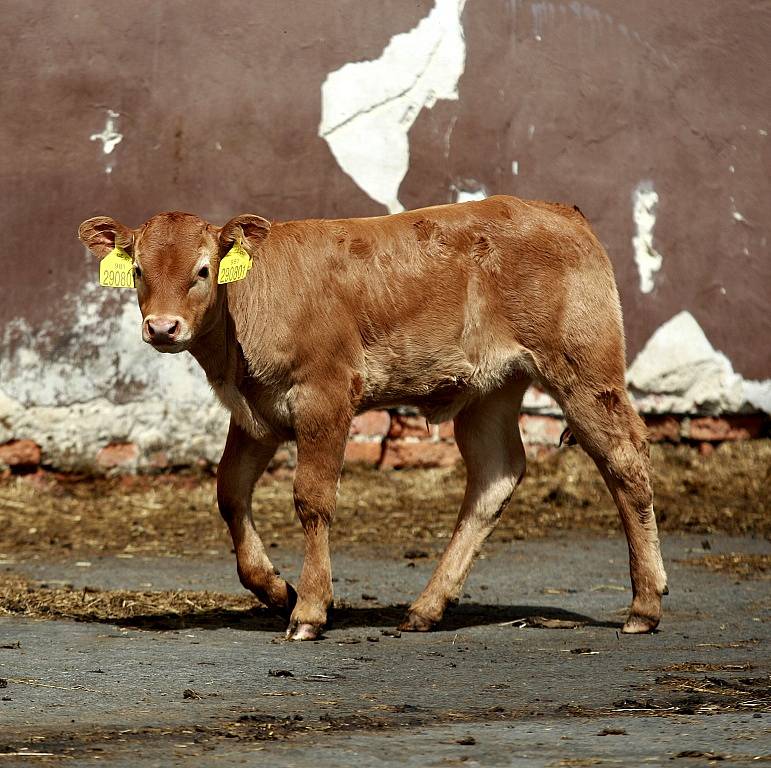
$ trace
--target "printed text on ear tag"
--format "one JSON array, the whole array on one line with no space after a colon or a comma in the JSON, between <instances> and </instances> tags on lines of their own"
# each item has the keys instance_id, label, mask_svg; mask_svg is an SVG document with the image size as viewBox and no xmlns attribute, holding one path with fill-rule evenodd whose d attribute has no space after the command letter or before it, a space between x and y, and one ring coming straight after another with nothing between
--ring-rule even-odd
<instances>
[{"instance_id":1,"label":"printed text on ear tag","mask_svg":"<svg viewBox=\"0 0 771 768\"><path fill-rule=\"evenodd\" d=\"M229 283L243 279L252 267L252 260L250 256L240 243L235 243L220 263L217 282L221 284Z\"/></svg>"},{"instance_id":2,"label":"printed text on ear tag","mask_svg":"<svg viewBox=\"0 0 771 768\"><path fill-rule=\"evenodd\" d=\"M132 257L120 247L116 247L100 261L100 285L108 287L123 288L135 288L133 262Z\"/></svg>"}]
</instances>

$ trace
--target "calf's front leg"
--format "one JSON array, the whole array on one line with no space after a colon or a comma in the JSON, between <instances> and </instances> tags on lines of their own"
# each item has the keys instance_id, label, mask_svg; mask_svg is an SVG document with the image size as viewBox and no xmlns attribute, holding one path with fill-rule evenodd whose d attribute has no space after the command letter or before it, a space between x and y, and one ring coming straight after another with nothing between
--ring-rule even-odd
<instances>
[{"instance_id":1,"label":"calf's front leg","mask_svg":"<svg viewBox=\"0 0 771 768\"><path fill-rule=\"evenodd\" d=\"M236 553L238 575L243 586L251 591L271 609L285 616L290 615L296 599L295 591L279 574L268 557L254 525L251 509L253 487L275 453L278 443L272 436L258 442L231 420L224 452L217 471L217 496L220 512L229 528Z\"/></svg>"},{"instance_id":2,"label":"calf's front leg","mask_svg":"<svg viewBox=\"0 0 771 768\"><path fill-rule=\"evenodd\" d=\"M333 600L331 568L329 549L329 528L335 511L337 490L351 418L347 404L335 407L324 395L310 395L299 399L295 426L297 449L297 465L294 484L294 501L297 514L303 528L305 540L305 555L297 591L297 599L287 631L287 638L291 640L313 640L319 637L327 620L327 612Z\"/></svg>"}]
</instances>

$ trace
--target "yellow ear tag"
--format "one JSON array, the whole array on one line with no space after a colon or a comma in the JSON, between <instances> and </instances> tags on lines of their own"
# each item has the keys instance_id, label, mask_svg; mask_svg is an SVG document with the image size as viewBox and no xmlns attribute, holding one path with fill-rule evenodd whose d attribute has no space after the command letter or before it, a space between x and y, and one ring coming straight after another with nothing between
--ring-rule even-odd
<instances>
[{"instance_id":1,"label":"yellow ear tag","mask_svg":"<svg viewBox=\"0 0 771 768\"><path fill-rule=\"evenodd\" d=\"M108 287L123 288L135 288L134 277L133 258L120 247L115 247L101 260L99 269L100 275L100 285Z\"/></svg>"},{"instance_id":2,"label":"yellow ear tag","mask_svg":"<svg viewBox=\"0 0 771 768\"><path fill-rule=\"evenodd\" d=\"M234 244L220 263L219 268L217 282L221 284L229 283L244 279L249 270L252 268L252 259L248 253L239 242Z\"/></svg>"}]
</instances>

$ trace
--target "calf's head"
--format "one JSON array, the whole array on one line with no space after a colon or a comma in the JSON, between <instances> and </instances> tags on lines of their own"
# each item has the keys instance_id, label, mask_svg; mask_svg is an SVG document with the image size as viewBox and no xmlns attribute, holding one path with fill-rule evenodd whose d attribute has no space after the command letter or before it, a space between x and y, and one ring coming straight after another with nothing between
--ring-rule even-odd
<instances>
[{"instance_id":1,"label":"calf's head","mask_svg":"<svg viewBox=\"0 0 771 768\"><path fill-rule=\"evenodd\" d=\"M102 216L86 220L79 226L78 237L97 258L103 258L115 248L120 246L132 258L138 302L142 315L142 339L161 352L178 352L188 349L199 335L206 332L216 320L224 286L218 286L217 277L220 260L237 241L254 257L257 245L269 234L270 222L258 216L247 214L233 218L223 227L217 227L191 214L174 212L158 214L136 229L131 229L111 218Z\"/></svg>"}]
</instances>

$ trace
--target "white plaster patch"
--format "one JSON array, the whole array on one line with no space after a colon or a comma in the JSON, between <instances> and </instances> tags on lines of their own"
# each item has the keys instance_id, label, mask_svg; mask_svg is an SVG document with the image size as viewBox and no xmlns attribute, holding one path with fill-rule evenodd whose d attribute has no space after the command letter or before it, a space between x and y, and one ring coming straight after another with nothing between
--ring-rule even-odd
<instances>
[{"instance_id":1,"label":"white plaster patch","mask_svg":"<svg viewBox=\"0 0 771 768\"><path fill-rule=\"evenodd\" d=\"M632 196L633 210L633 217L635 225L635 234L632 239L635 260L640 277L640 290L644 293L650 293L654 287L654 274L660 270L663 263L663 257L653 246L653 232L656 221L656 209L659 198L650 181L641 181L635 189Z\"/></svg>"},{"instance_id":2,"label":"white plaster patch","mask_svg":"<svg viewBox=\"0 0 771 768\"><path fill-rule=\"evenodd\" d=\"M766 413L771 415L771 380L760 381L754 380L743 380L743 392L745 400L753 407Z\"/></svg>"},{"instance_id":3,"label":"white plaster patch","mask_svg":"<svg viewBox=\"0 0 771 768\"><path fill-rule=\"evenodd\" d=\"M466 0L436 0L432 11L411 31L393 36L378 59L347 64L328 75L321 88L322 108L319 135L325 139L341 168L372 198L385 206L391 213L405 210L398 198L399 187L409 168L409 131L422 109L431 107L440 99L454 100L458 98L457 85L465 65L465 48L461 16Z\"/></svg>"},{"instance_id":4,"label":"white plaster patch","mask_svg":"<svg viewBox=\"0 0 771 768\"><path fill-rule=\"evenodd\" d=\"M117 121L120 114L108 108L105 126L101 132L90 135L90 141L102 141L103 154L111 154L115 147L123 140L123 135L117 131Z\"/></svg>"},{"instance_id":5,"label":"white plaster patch","mask_svg":"<svg viewBox=\"0 0 771 768\"><path fill-rule=\"evenodd\" d=\"M513 160L515 161L512 161L512 174L516 177L519 173L519 163L517 160Z\"/></svg>"},{"instance_id":6,"label":"white plaster patch","mask_svg":"<svg viewBox=\"0 0 771 768\"><path fill-rule=\"evenodd\" d=\"M561 415L562 412L559 406L551 396L539 389L530 386L523 397L522 406L522 412L543 415Z\"/></svg>"},{"instance_id":7,"label":"white plaster patch","mask_svg":"<svg viewBox=\"0 0 771 768\"><path fill-rule=\"evenodd\" d=\"M483 200L488 196L487 190L482 186L480 186L472 189L459 187L453 187L454 195L454 201L459 203L463 202Z\"/></svg>"},{"instance_id":8,"label":"white plaster patch","mask_svg":"<svg viewBox=\"0 0 771 768\"><path fill-rule=\"evenodd\" d=\"M101 141L104 155L110 155L118 144L122 141L123 135L117 131L117 120L121 114L108 108L105 126L101 133L95 133L90 136L90 141ZM115 159L111 158L107 160L105 167L105 172L108 176L112 174Z\"/></svg>"},{"instance_id":9,"label":"white plaster patch","mask_svg":"<svg viewBox=\"0 0 771 768\"><path fill-rule=\"evenodd\" d=\"M99 449L110 442L136 442L140 452L140 466L153 451L165 451L171 463L188 464L200 457L215 461L223 447L229 418L212 393L200 368L189 354L165 355L156 352L141 340L141 318L134 293L111 291L91 282L77 295L64 297L78 308L72 327L65 333L56 321L49 321L34 330L21 320L11 321L0 340L0 442L13 438L30 438L42 446L44 462L68 471L89 467Z\"/></svg>"},{"instance_id":10,"label":"white plaster patch","mask_svg":"<svg viewBox=\"0 0 771 768\"><path fill-rule=\"evenodd\" d=\"M771 414L771 381L747 381L734 371L731 362L724 354L714 349L696 320L688 311L682 311L660 327L651 337L628 369L627 382L636 398L638 407L645 412L663 413L720 412L734 413L746 410L761 410Z\"/></svg>"}]
</instances>

